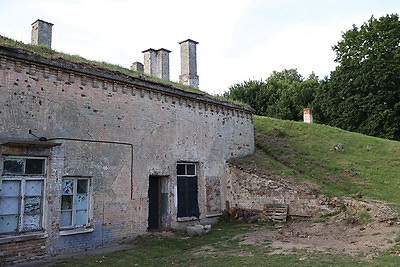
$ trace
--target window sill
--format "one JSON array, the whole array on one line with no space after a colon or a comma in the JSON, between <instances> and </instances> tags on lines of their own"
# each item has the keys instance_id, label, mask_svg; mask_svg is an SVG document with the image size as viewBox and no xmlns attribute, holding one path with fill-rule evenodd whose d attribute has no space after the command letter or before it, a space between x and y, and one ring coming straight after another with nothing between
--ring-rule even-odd
<instances>
[{"instance_id":1,"label":"window sill","mask_svg":"<svg viewBox=\"0 0 400 267\"><path fill-rule=\"evenodd\" d=\"M207 214L206 217L207 218L217 217L222 216L222 213L216 213L214 214Z\"/></svg>"},{"instance_id":2,"label":"window sill","mask_svg":"<svg viewBox=\"0 0 400 267\"><path fill-rule=\"evenodd\" d=\"M179 222L194 221L200 220L200 218L198 217L193 216L191 217L178 217L177 220Z\"/></svg>"},{"instance_id":3,"label":"window sill","mask_svg":"<svg viewBox=\"0 0 400 267\"><path fill-rule=\"evenodd\" d=\"M48 234L43 232L39 233L29 233L19 235L3 237L0 237L0 244L4 243L13 242L21 242L26 241L39 239L43 239L48 237Z\"/></svg>"},{"instance_id":4,"label":"window sill","mask_svg":"<svg viewBox=\"0 0 400 267\"><path fill-rule=\"evenodd\" d=\"M90 233L94 231L94 228L90 227L91 228L80 228L64 230L60 230L60 236L66 236L79 234Z\"/></svg>"}]
</instances>

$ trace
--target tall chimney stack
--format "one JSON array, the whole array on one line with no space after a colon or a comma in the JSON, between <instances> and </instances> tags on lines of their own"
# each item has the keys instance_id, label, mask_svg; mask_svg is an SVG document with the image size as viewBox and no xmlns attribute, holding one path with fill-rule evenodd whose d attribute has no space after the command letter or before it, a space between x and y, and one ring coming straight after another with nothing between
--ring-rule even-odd
<instances>
[{"instance_id":1,"label":"tall chimney stack","mask_svg":"<svg viewBox=\"0 0 400 267\"><path fill-rule=\"evenodd\" d=\"M166 49L162 48L158 50L157 51L157 74L156 76L163 79L168 79L168 81L170 77L169 64L169 53L172 52Z\"/></svg>"},{"instance_id":2,"label":"tall chimney stack","mask_svg":"<svg viewBox=\"0 0 400 267\"><path fill-rule=\"evenodd\" d=\"M179 43L181 47L181 74L179 77L180 82L184 84L195 88L199 88L199 77L197 74L197 64L196 45L199 43L190 39L185 40Z\"/></svg>"},{"instance_id":3,"label":"tall chimney stack","mask_svg":"<svg viewBox=\"0 0 400 267\"><path fill-rule=\"evenodd\" d=\"M53 24L39 19L37 20L30 25L32 25L31 38L31 44L36 45L46 45L50 47L51 49L52 35L52 28Z\"/></svg>"},{"instance_id":4,"label":"tall chimney stack","mask_svg":"<svg viewBox=\"0 0 400 267\"><path fill-rule=\"evenodd\" d=\"M313 119L312 112L311 108L304 108L303 115L303 121L307 123L313 123Z\"/></svg>"},{"instance_id":5,"label":"tall chimney stack","mask_svg":"<svg viewBox=\"0 0 400 267\"><path fill-rule=\"evenodd\" d=\"M156 50L151 48L146 50L142 51L144 54L144 73L150 75L160 78L169 80L169 53L172 52L168 50L163 48Z\"/></svg>"},{"instance_id":6,"label":"tall chimney stack","mask_svg":"<svg viewBox=\"0 0 400 267\"><path fill-rule=\"evenodd\" d=\"M156 76L157 72L157 52L155 49L150 48L141 52L144 53L144 73L149 75Z\"/></svg>"}]
</instances>

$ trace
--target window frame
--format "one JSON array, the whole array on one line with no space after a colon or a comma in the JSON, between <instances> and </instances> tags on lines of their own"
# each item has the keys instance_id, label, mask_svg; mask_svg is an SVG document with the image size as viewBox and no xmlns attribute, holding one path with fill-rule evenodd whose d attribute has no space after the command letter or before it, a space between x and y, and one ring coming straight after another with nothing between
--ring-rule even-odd
<instances>
[{"instance_id":1,"label":"window frame","mask_svg":"<svg viewBox=\"0 0 400 267\"><path fill-rule=\"evenodd\" d=\"M178 221L185 220L196 219L200 219L199 195L198 179L197 170L198 168L196 163L192 162L177 162L176 166L177 176L177 215ZM194 214L188 214L187 211L191 209L188 202L183 203L180 201L187 201L188 199L192 201L197 206L193 207ZM197 186L195 190L196 194L192 196L189 195L189 183L193 183ZM184 165L184 174L178 174L179 172L178 167ZM179 188L181 183L185 183L186 189L188 190L183 190ZM188 166L194 167L193 172L189 171ZM184 206L185 210L180 210L180 207ZM182 197L181 192L185 194ZM195 179L194 181L191 179Z\"/></svg>"},{"instance_id":2,"label":"window frame","mask_svg":"<svg viewBox=\"0 0 400 267\"><path fill-rule=\"evenodd\" d=\"M197 164L192 162L177 162L177 169L178 169L178 165L184 165L185 167L185 174L178 174L178 170L177 173L177 176L197 176ZM194 173L192 174L188 174L188 169L187 167L189 166L193 166L194 168Z\"/></svg>"},{"instance_id":3,"label":"window frame","mask_svg":"<svg viewBox=\"0 0 400 267\"><path fill-rule=\"evenodd\" d=\"M61 179L60 203L60 230L65 232L65 230L77 229L82 228L86 228L91 226L90 223L92 203L91 204L92 198L92 179L89 177L81 177L77 176L71 177L68 176ZM77 209L77 199L78 191L77 193L78 184L78 180L83 180L87 181L86 196L87 196L86 205L86 216L84 224L76 224L77 216L77 211L81 211L83 209ZM63 190L64 180L73 180L73 194L63 194ZM71 225L62 226L62 211L67 212L71 212ZM63 196L72 196L72 208L67 209L63 209Z\"/></svg>"},{"instance_id":4,"label":"window frame","mask_svg":"<svg viewBox=\"0 0 400 267\"><path fill-rule=\"evenodd\" d=\"M21 234L32 233L44 230L44 217L45 203L47 174L48 158L41 156L25 156L3 155L1 158L1 167L0 192L0 199L13 198L18 198L17 214L12 214L0 213L0 216L6 216L13 215L17 216L17 226L16 231L0 233L0 237L9 236L16 236ZM26 174L26 160L24 164L24 173L4 173L4 164L5 160L10 158L15 159L40 159L44 160L43 167L43 174ZM3 184L8 181L19 181L19 193L15 196L6 196L2 194ZM40 195L32 195L27 192L26 187L30 181L41 181ZM40 207L38 211L25 211L29 206L29 202L26 200L30 198L40 198L39 203ZM38 220L37 229L26 229L28 223L23 220L29 216L33 216L38 215Z\"/></svg>"},{"instance_id":5,"label":"window frame","mask_svg":"<svg viewBox=\"0 0 400 267\"><path fill-rule=\"evenodd\" d=\"M16 156L8 155L2 157L2 176L35 176L46 177L47 175L48 158L47 157L39 156ZM24 173L4 173L4 161L9 158L16 159L23 159L25 160L24 169ZM26 171L26 159L40 159L44 160L43 169L43 173L39 174L33 174L25 173Z\"/></svg>"}]
</instances>

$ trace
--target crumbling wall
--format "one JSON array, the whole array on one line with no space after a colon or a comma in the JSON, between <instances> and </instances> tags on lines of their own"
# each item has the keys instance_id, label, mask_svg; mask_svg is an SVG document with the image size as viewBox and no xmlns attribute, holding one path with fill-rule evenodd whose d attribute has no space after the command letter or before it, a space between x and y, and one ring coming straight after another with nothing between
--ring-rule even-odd
<instances>
[{"instance_id":1,"label":"crumbling wall","mask_svg":"<svg viewBox=\"0 0 400 267\"><path fill-rule=\"evenodd\" d=\"M227 164L226 168L227 182L227 201L230 207L243 208L241 209L263 210L265 204L289 204L289 215L307 215L314 216L333 211L329 204L329 199L318 192L317 186L309 184L303 181L287 180L274 175L267 175L261 176L244 171L231 164Z\"/></svg>"},{"instance_id":2,"label":"crumbling wall","mask_svg":"<svg viewBox=\"0 0 400 267\"><path fill-rule=\"evenodd\" d=\"M45 257L47 254L47 241L44 237L40 239L32 240L28 242L27 241L9 242L5 242L1 244L0 249L1 247L0 254L0 265L2 266L9 262L17 262L22 261L28 259L35 259Z\"/></svg>"},{"instance_id":3,"label":"crumbling wall","mask_svg":"<svg viewBox=\"0 0 400 267\"><path fill-rule=\"evenodd\" d=\"M251 109L213 99L199 94L189 93L160 84L80 64L56 60L49 60L8 48L0 47L0 142L15 139L39 142L29 131L39 137L54 138L60 144L49 152L49 173L45 183L46 197L43 209L43 232L47 234L45 250L50 254L65 250L88 248L132 238L148 231L148 192L150 175L166 177L168 215L163 223L168 227L178 227L184 223L177 220L177 193L176 162L195 162L198 168L199 201L200 217L196 222L203 222L224 209L225 190L224 169L225 161L231 158L252 153L254 149L253 136L253 120ZM92 194L90 205L90 230L81 233L60 234L60 190L62 177L82 177L90 179ZM124 144L108 143L103 141L120 142ZM4 248L0 242L0 252Z\"/></svg>"}]
</instances>

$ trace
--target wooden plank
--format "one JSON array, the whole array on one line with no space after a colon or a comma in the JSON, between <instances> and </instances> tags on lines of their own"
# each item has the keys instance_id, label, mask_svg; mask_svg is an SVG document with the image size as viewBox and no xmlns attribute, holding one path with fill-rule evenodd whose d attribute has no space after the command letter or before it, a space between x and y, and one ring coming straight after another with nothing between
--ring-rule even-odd
<instances>
[{"instance_id":1,"label":"wooden plank","mask_svg":"<svg viewBox=\"0 0 400 267\"><path fill-rule=\"evenodd\" d=\"M276 221L286 221L288 213L288 205L286 204L266 204L264 208L264 210L263 214L265 219L270 219Z\"/></svg>"}]
</instances>

